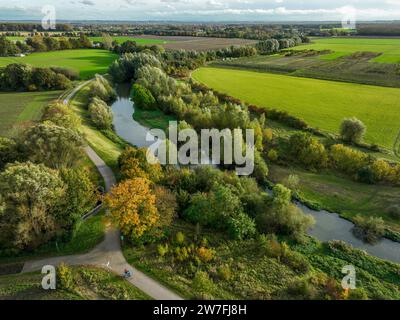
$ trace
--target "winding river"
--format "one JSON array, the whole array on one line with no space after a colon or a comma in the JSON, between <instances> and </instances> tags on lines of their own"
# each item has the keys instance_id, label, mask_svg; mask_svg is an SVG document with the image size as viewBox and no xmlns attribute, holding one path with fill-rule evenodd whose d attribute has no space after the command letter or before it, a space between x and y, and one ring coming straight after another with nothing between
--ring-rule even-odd
<instances>
[{"instance_id":1,"label":"winding river","mask_svg":"<svg viewBox=\"0 0 400 320\"><path fill-rule=\"evenodd\" d=\"M342 218L337 213L330 213L324 210L318 211L313 210L299 203L295 204L304 211L304 213L312 215L316 219L316 224L308 233L323 242L334 240L342 240L356 248L363 250L372 255L390 261L400 263L400 243L392 241L388 239L384 239L373 245L365 243L354 236L352 231L354 224L349 221ZM114 127L117 134L130 143L139 147L149 147L153 142L146 141L146 136L149 129L141 125L131 117L134 112L134 106L129 97L129 85L122 85L118 87L118 98L112 106L112 110L114 115Z\"/></svg>"}]
</instances>

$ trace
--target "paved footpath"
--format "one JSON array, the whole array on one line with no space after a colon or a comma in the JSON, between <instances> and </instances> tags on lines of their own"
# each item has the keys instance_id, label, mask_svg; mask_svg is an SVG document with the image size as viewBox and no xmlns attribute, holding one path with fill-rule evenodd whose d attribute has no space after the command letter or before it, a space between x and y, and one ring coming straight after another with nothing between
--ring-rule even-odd
<instances>
[{"instance_id":1,"label":"paved footpath","mask_svg":"<svg viewBox=\"0 0 400 320\"><path fill-rule=\"evenodd\" d=\"M58 266L61 262L70 265L91 265L106 268L118 274L122 275L125 269L130 270L133 275L128 281L133 285L141 290L151 297L157 300L182 300L182 298L167 288L138 270L129 265L123 256L120 244L120 235L119 231L112 227L108 227L104 241L98 245L90 252L86 254L70 256L57 257L40 260L26 262L21 273L31 272L41 270L43 266L48 265ZM107 193L117 181L113 172L95 152L92 148L86 146L85 151L89 157L97 167L105 182L106 189ZM69 96L64 100L64 104L68 104L70 100L86 83L73 90Z\"/></svg>"}]
</instances>

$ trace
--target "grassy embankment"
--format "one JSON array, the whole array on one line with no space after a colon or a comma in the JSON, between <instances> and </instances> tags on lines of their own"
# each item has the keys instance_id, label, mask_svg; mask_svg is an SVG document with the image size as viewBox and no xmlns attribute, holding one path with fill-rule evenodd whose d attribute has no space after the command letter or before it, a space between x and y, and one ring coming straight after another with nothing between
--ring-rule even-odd
<instances>
[{"instance_id":1,"label":"grassy embankment","mask_svg":"<svg viewBox=\"0 0 400 320\"><path fill-rule=\"evenodd\" d=\"M62 288L58 288L55 290L42 290L41 283L43 276L40 272L7 276L0 276L0 300L101 300L147 300L152 299L144 293L117 275L99 268L81 266L83 267L71 267L73 287L68 289Z\"/></svg>"},{"instance_id":2,"label":"grassy embankment","mask_svg":"<svg viewBox=\"0 0 400 320\"><path fill-rule=\"evenodd\" d=\"M171 121L176 121L175 117L171 115L165 115L162 111L158 110L144 110L136 107L133 115L133 119L138 122L142 125L148 128L153 129L160 129L165 131L168 130L170 120Z\"/></svg>"},{"instance_id":3,"label":"grassy embankment","mask_svg":"<svg viewBox=\"0 0 400 320\"><path fill-rule=\"evenodd\" d=\"M82 125L80 129L85 138L88 143L95 151L106 163L106 164L112 168L115 173L118 173L118 158L123 149L122 145L111 140L101 132L92 124L89 113L87 110L89 89L89 85L86 85L71 99L70 104L71 108L79 115L82 121Z\"/></svg>"}]
</instances>

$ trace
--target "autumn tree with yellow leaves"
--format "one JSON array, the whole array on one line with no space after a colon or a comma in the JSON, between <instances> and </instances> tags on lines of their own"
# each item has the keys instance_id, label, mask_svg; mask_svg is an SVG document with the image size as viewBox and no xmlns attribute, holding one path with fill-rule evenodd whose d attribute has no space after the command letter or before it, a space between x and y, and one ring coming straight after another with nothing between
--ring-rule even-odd
<instances>
[{"instance_id":1,"label":"autumn tree with yellow leaves","mask_svg":"<svg viewBox=\"0 0 400 320\"><path fill-rule=\"evenodd\" d=\"M109 194L105 196L104 203L109 210L114 220L124 235L128 237L133 241L142 241L146 236L150 235L153 230L157 228L160 217L156 205L156 196L154 195L150 186L151 182L144 178L140 178L140 177L123 181L114 187Z\"/></svg>"}]
</instances>

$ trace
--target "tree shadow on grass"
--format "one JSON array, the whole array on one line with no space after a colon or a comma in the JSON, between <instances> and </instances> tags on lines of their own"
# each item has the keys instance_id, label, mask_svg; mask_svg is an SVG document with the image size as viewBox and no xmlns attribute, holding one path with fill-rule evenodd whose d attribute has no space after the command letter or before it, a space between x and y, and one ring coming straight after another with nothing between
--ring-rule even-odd
<instances>
[{"instance_id":1,"label":"tree shadow on grass","mask_svg":"<svg viewBox=\"0 0 400 320\"><path fill-rule=\"evenodd\" d=\"M117 59L118 55L113 55L106 54L102 55L98 55L79 57L73 57L68 59L72 61L77 61L86 62L89 64L91 69L85 70L81 70L80 73L80 77L83 79L89 79L95 75L97 73L105 73L107 72L109 67L112 63L113 61Z\"/></svg>"}]
</instances>

